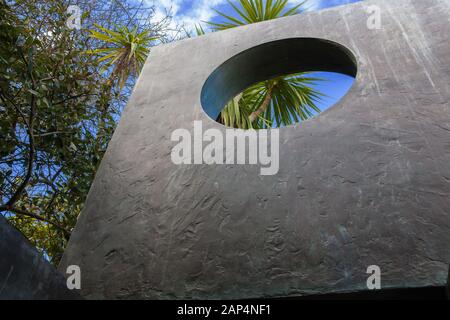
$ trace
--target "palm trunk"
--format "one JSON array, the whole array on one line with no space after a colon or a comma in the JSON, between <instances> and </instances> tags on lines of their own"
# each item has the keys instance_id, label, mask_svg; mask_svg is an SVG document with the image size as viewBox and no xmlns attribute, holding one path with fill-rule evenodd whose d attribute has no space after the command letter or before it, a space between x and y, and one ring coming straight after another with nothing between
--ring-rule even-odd
<instances>
[{"instance_id":1,"label":"palm trunk","mask_svg":"<svg viewBox=\"0 0 450 320\"><path fill-rule=\"evenodd\" d=\"M264 100L259 108L249 116L249 118L252 123L256 121L262 113L266 112L266 111L270 104L271 100L273 96L273 90L277 83L278 82L274 81L269 83L269 86Z\"/></svg>"}]
</instances>

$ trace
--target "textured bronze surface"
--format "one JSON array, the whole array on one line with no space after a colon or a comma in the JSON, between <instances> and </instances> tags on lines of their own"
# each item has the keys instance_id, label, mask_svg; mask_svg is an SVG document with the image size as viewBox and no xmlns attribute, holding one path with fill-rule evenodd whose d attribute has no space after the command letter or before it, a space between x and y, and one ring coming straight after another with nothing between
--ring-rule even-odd
<instances>
[{"instance_id":1,"label":"textured bronze surface","mask_svg":"<svg viewBox=\"0 0 450 320\"><path fill-rule=\"evenodd\" d=\"M83 275L83 295L88 298L149 298L237 298L284 297L366 290L367 268L376 264L382 269L382 288L445 287L450 259L450 57L450 2L446 0L376 0L270 21L157 47L151 53L101 166L62 263L62 271L68 265L80 265ZM355 85L342 101L315 119L280 130L280 172L275 176L260 176L258 166L176 166L171 161L171 133L178 128L190 129L194 120L202 120L204 128L226 129L210 119L201 106L201 93L206 81L220 65L244 51L262 44L287 38L312 38L333 41L350 50L356 59L358 70ZM368 30L368 8L371 4L381 7L382 29Z\"/></svg>"}]
</instances>

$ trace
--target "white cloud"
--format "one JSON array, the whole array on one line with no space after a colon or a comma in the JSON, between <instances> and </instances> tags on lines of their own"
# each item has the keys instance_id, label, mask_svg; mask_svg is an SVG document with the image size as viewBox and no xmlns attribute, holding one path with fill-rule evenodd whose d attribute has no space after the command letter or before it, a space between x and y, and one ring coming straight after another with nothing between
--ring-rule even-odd
<instances>
[{"instance_id":1,"label":"white cloud","mask_svg":"<svg viewBox=\"0 0 450 320\"><path fill-rule=\"evenodd\" d=\"M183 25L189 30L193 30L195 25L203 21L209 21L216 15L213 9L218 6L226 3L226 0L146 0L150 3L156 5L156 14L153 20L158 21L165 17L166 10L170 9L174 18L171 27L175 28L176 25ZM307 2L303 8L307 11L317 10L323 7L328 3L327 0L307 0ZM351 2L351 0L331 0L331 3L344 3ZM289 0L289 4L293 5L297 5L300 0Z\"/></svg>"},{"instance_id":2,"label":"white cloud","mask_svg":"<svg viewBox=\"0 0 450 320\"><path fill-rule=\"evenodd\" d=\"M167 9L168 11L169 9L174 18L171 27L175 28L178 25L184 25L188 30L192 30L194 26L202 21L208 21L215 16L214 7L226 3L226 0L161 0L157 1L148 1L156 6L154 21L159 21L165 17Z\"/></svg>"},{"instance_id":3,"label":"white cloud","mask_svg":"<svg viewBox=\"0 0 450 320\"><path fill-rule=\"evenodd\" d=\"M317 10L321 7L323 1L321 0L308 0L305 6L306 11L310 11ZM298 1L290 1L289 2L295 3Z\"/></svg>"}]
</instances>

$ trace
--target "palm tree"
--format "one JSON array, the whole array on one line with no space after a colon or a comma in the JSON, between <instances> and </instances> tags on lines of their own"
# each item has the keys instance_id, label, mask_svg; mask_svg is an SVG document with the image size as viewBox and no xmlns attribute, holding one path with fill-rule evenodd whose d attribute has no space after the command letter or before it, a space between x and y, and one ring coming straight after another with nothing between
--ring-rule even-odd
<instances>
[{"instance_id":1,"label":"palm tree","mask_svg":"<svg viewBox=\"0 0 450 320\"><path fill-rule=\"evenodd\" d=\"M137 77L142 69L150 50L151 42L159 38L150 35L150 30L145 30L139 33L137 28L130 29L126 26L116 26L116 30L111 30L96 24L95 25L101 32L94 30L90 30L90 37L94 39L99 40L103 47L85 52L85 53L99 56L97 62L102 65L101 72L110 72L109 79L103 84L101 97L97 103L97 107L101 114L97 135L95 148L98 150L108 142L105 139L107 127L106 119L108 115L113 94L114 85L117 84L120 93L130 76Z\"/></svg>"},{"instance_id":2,"label":"palm tree","mask_svg":"<svg viewBox=\"0 0 450 320\"><path fill-rule=\"evenodd\" d=\"M246 25L293 15L300 13L299 10L307 1L304 1L290 9L287 8L288 0L243 0L239 0L241 6L241 10L229 0L227 1L237 14L237 17L227 15L217 10L214 11L225 19L225 21L221 23L205 22L212 26L215 31L219 31L241 26Z\"/></svg>"},{"instance_id":3,"label":"palm tree","mask_svg":"<svg viewBox=\"0 0 450 320\"><path fill-rule=\"evenodd\" d=\"M310 86L321 79L311 77L306 73L297 73L268 80L254 85L247 89L229 102L222 111L218 120L226 126L244 129L258 129L285 126L307 120L321 111L316 104L323 95ZM224 22L205 22L215 31L219 31L268 20L294 15L300 13L300 7L304 5L306 1L288 9L288 0L239 0L240 8L228 0L235 14L231 16L216 10L217 14L223 18ZM197 35L205 34L202 26L196 26Z\"/></svg>"},{"instance_id":4,"label":"palm tree","mask_svg":"<svg viewBox=\"0 0 450 320\"><path fill-rule=\"evenodd\" d=\"M110 82L117 81L120 90L123 88L127 80L131 76L138 76L145 62L150 50L149 48L152 41L159 39L150 35L150 30L145 30L139 33L137 28L131 29L125 26L122 27L118 26L116 30L111 30L94 24L101 32L90 30L90 37L104 42L108 46L90 51L86 53L100 56L98 60L103 66L102 71L110 71Z\"/></svg>"}]
</instances>

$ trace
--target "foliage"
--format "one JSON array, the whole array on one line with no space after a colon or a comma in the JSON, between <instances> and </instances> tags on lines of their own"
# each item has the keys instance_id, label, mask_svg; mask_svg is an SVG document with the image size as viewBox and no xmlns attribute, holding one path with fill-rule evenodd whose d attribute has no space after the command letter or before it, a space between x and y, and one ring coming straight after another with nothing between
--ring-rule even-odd
<instances>
[{"instance_id":1,"label":"foliage","mask_svg":"<svg viewBox=\"0 0 450 320\"><path fill-rule=\"evenodd\" d=\"M260 129L285 126L304 121L314 116L315 113L320 113L320 109L314 104L321 99L322 94L311 88L310 85L322 79L309 77L307 73L299 73L291 75L279 77L258 83L249 88L229 102L220 115L220 122L227 126L245 129Z\"/></svg>"},{"instance_id":2,"label":"foliage","mask_svg":"<svg viewBox=\"0 0 450 320\"><path fill-rule=\"evenodd\" d=\"M6 217L56 265L61 258L63 251L82 209L91 184L125 103L133 86L134 79L124 82L117 88L111 85L110 78L102 75L99 63L94 55L85 55L85 51L100 49L98 41L89 37L89 33L83 30L71 30L66 27L68 0L24 0L8 1L0 0L0 94L0 212ZM124 29L136 30L126 24L135 25L142 29L149 28L159 35L162 41L170 41L165 32L166 22L149 23L154 11L135 1L88 0L77 3L83 8L83 27L89 28L96 23L108 28L115 24L125 25ZM137 73L142 61L142 51L134 50L139 64L131 65L128 74Z\"/></svg>"},{"instance_id":3,"label":"foliage","mask_svg":"<svg viewBox=\"0 0 450 320\"><path fill-rule=\"evenodd\" d=\"M255 84L233 99L225 106L220 115L218 121L227 126L245 129L260 129L285 126L307 120L321 111L316 104L321 98L322 94L313 89L312 85L321 79L311 77L306 73L297 73L269 80ZM239 0L240 7L228 1L236 14L232 16L216 10L217 14L223 18L223 22L206 22L214 31L220 31L240 26L297 14L300 13L300 7L306 3L302 2L289 9L287 0ZM197 35L204 35L204 30L201 26L196 26Z\"/></svg>"},{"instance_id":4,"label":"foliage","mask_svg":"<svg viewBox=\"0 0 450 320\"><path fill-rule=\"evenodd\" d=\"M207 22L214 30L219 31L250 24L275 19L292 15L299 13L300 7L304 5L306 1L300 3L293 7L288 9L289 0L265 0L267 1L259 0L239 0L240 8L228 0L229 4L233 9L236 14L236 18L235 16L228 15L222 12L215 10L218 15L223 17L225 21L221 23Z\"/></svg>"},{"instance_id":5,"label":"foliage","mask_svg":"<svg viewBox=\"0 0 450 320\"><path fill-rule=\"evenodd\" d=\"M110 77L111 81L117 80L121 90L130 76L138 76L145 62L150 50L149 49L151 42L159 38L150 35L151 31L148 29L138 33L137 26L132 31L126 26L120 27L116 27L117 31L105 28L97 24L94 25L104 33L90 29L91 37L111 45L108 47L104 47L88 51L88 53L100 56L98 62L104 64L102 70L105 71L112 69Z\"/></svg>"}]
</instances>

